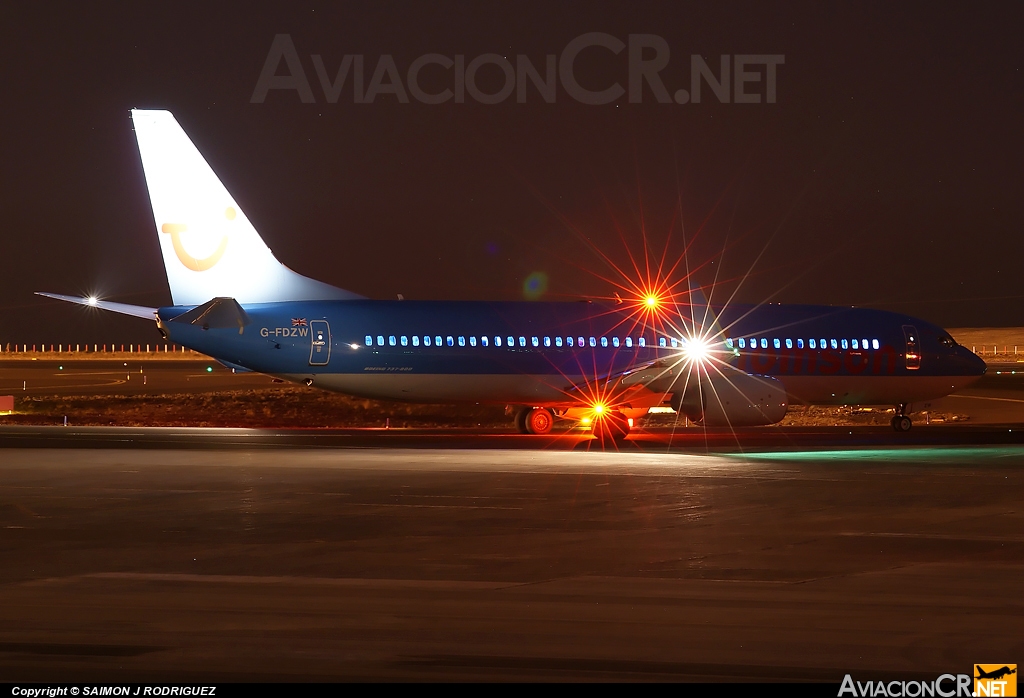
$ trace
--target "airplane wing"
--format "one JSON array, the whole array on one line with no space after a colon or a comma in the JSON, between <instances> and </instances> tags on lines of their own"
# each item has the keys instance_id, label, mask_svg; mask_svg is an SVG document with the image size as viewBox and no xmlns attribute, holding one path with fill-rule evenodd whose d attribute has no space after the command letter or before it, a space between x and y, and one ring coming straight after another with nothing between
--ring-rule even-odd
<instances>
[{"instance_id":1,"label":"airplane wing","mask_svg":"<svg viewBox=\"0 0 1024 698\"><path fill-rule=\"evenodd\" d=\"M99 300L95 298L76 297L43 292L36 292L37 295L86 306L93 307L135 317L151 320L155 320L157 309L149 307L132 305Z\"/></svg>"}]
</instances>

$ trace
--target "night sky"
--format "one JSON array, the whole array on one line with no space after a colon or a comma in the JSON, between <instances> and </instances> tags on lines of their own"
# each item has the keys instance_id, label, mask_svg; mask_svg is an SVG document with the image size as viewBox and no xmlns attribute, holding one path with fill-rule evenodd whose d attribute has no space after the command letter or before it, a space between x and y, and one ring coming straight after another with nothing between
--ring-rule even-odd
<instances>
[{"instance_id":1,"label":"night sky","mask_svg":"<svg viewBox=\"0 0 1024 698\"><path fill-rule=\"evenodd\" d=\"M129 112L132 107L171 109L278 257L301 273L373 298L523 300L525 280L536 271L547 276L546 300L611 296L617 272L645 254L675 263L689 240L688 260L701 285L719 281L715 296L753 302L848 304L900 310L949 327L1024 325L1024 251L1021 4L1008 2L946 8L934 4L714 3L346 3L258 5L151 3L88 5L8 2L0 5L2 72L0 343L158 341L152 325L34 297L32 291L89 294L144 306L170 303ZM640 103L581 104L559 86L552 104L531 85L524 104L511 97L498 104L398 102L394 94L378 94L372 103L355 103L349 77L336 104L328 103L310 55L319 54L332 77L345 55L364 55L366 85L381 55L391 55L404 81L410 62L424 54L527 57L543 74L544 59L586 32L604 32L626 42L630 34L658 34L670 46L671 60L660 74L670 94L690 86L690 55L701 54L717 73L721 54L783 54L777 73L777 103L766 104L764 81L747 89L762 96L762 104L720 103L705 84L701 104L658 103L648 86ZM316 102L304 104L295 90L272 90L262 104L250 100L276 34L290 34ZM575 76L588 90L628 84L628 56L592 46L578 55ZM453 85L452 72L433 65L422 72L421 86L435 93ZM477 72L477 85L487 93L501 88L502 72L492 64Z\"/></svg>"}]
</instances>

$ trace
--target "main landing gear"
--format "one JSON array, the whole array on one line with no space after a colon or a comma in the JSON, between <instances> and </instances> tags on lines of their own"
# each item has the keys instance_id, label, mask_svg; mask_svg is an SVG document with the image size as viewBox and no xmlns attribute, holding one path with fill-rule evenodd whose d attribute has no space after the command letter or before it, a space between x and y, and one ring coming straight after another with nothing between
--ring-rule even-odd
<instances>
[{"instance_id":1,"label":"main landing gear","mask_svg":"<svg viewBox=\"0 0 1024 698\"><path fill-rule=\"evenodd\" d=\"M891 423L892 428L897 432L905 433L910 431L912 427L912 420L905 414L908 406L907 403L901 403L896 408L896 415L892 418Z\"/></svg>"},{"instance_id":2,"label":"main landing gear","mask_svg":"<svg viewBox=\"0 0 1024 698\"><path fill-rule=\"evenodd\" d=\"M592 416L592 434L603 443L610 443L620 441L626 438L631 429L629 420L622 412L605 410L602 414ZM514 421L517 431L522 434L544 435L551 433L555 419L555 414L551 409L544 407L523 407L516 410L514 414Z\"/></svg>"},{"instance_id":3,"label":"main landing gear","mask_svg":"<svg viewBox=\"0 0 1024 698\"><path fill-rule=\"evenodd\" d=\"M547 408L525 408L516 412L515 419L515 425L518 431L523 434L528 434L543 435L551 432L554 422L554 414Z\"/></svg>"}]
</instances>

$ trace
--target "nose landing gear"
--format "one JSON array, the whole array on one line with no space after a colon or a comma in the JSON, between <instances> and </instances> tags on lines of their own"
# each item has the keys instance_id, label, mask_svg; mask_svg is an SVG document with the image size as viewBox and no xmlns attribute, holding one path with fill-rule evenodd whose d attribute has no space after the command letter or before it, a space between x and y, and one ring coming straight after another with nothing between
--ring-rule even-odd
<instances>
[{"instance_id":1,"label":"nose landing gear","mask_svg":"<svg viewBox=\"0 0 1024 698\"><path fill-rule=\"evenodd\" d=\"M630 431L630 425L628 419L619 412L613 412L601 416L595 419L593 425L593 433L596 438L603 443L610 443L624 440Z\"/></svg>"},{"instance_id":2,"label":"nose landing gear","mask_svg":"<svg viewBox=\"0 0 1024 698\"><path fill-rule=\"evenodd\" d=\"M897 432L903 433L911 431L912 426L912 420L905 414L908 406L907 403L901 403L896 408L896 415L892 418L891 423L892 428Z\"/></svg>"}]
</instances>

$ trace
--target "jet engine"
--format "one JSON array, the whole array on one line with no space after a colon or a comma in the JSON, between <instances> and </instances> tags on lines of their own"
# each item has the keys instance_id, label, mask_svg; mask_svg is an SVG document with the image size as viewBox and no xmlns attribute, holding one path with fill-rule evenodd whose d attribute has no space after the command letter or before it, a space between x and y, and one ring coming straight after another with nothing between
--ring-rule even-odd
<instances>
[{"instance_id":1,"label":"jet engine","mask_svg":"<svg viewBox=\"0 0 1024 698\"><path fill-rule=\"evenodd\" d=\"M726 370L725 374L703 375L697 380L693 375L683 388L672 394L670 405L678 412L685 415L691 420L712 427L730 426L734 427L770 425L781 421L787 413L787 393L782 383L775 378L749 374L733 370ZM682 381L678 381L674 387L679 388Z\"/></svg>"}]
</instances>

